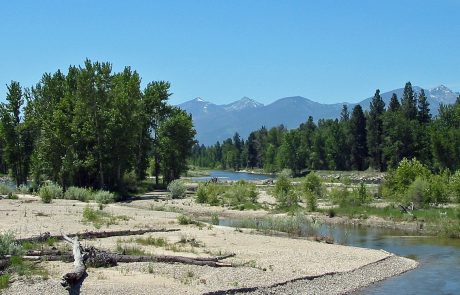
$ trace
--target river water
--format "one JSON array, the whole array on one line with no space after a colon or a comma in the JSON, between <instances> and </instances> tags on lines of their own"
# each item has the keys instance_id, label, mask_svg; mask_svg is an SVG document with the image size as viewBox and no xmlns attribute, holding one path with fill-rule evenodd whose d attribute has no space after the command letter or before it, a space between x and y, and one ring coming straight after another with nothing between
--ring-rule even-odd
<instances>
[{"instance_id":1,"label":"river water","mask_svg":"<svg viewBox=\"0 0 460 295\"><path fill-rule=\"evenodd\" d=\"M355 293L357 295L371 294L376 295L393 294L391 295L402 294L416 295L421 294L460 295L460 239L446 239L434 237L426 237L414 236L413 234L395 230L354 226L336 225L332 226L322 225L320 229L322 235L332 235L336 242L351 246L375 249L381 249L402 256L417 260L420 264L418 268L396 277L385 280ZM239 173L223 171L212 171L210 177L217 177L222 180L258 180L271 178L270 176L244 173ZM222 220L221 225L231 225L231 220Z\"/></svg>"},{"instance_id":2,"label":"river water","mask_svg":"<svg viewBox=\"0 0 460 295\"><path fill-rule=\"evenodd\" d=\"M246 180L250 181L253 180L262 180L273 179L274 177L270 175L258 174L243 172L222 171L220 170L211 170L209 176L201 177L194 177L190 178L193 180L200 181L208 181L212 179L212 178L216 178L220 181L233 180L231 181Z\"/></svg>"}]
</instances>

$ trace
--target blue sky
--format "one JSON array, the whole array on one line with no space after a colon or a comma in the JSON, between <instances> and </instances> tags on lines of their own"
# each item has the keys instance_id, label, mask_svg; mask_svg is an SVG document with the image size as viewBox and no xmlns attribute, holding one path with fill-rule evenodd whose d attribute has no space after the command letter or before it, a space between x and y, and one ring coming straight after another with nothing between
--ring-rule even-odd
<instances>
[{"instance_id":1,"label":"blue sky","mask_svg":"<svg viewBox=\"0 0 460 295\"><path fill-rule=\"evenodd\" d=\"M43 73L67 69L69 65L81 65L86 58L96 61L109 61L117 71L128 65L139 72L144 84L154 80L167 80L171 82L173 95L170 101L175 104L198 97L218 103L227 103L247 96L267 104L281 97L300 95L322 103L353 102L372 96L376 88L386 91L404 86L405 81L428 88L443 84L456 91L460 91L460 1L453 0L425 1L352 1L278 1L244 0L174 1L2 1L0 13L0 97L2 101L6 95L6 84L15 80L28 87L38 82Z\"/></svg>"}]
</instances>

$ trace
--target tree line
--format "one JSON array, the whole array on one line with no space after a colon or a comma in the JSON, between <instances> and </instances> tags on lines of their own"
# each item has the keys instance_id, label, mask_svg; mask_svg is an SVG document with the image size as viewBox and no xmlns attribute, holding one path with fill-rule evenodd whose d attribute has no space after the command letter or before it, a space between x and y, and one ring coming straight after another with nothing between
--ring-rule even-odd
<instances>
[{"instance_id":1,"label":"tree line","mask_svg":"<svg viewBox=\"0 0 460 295\"><path fill-rule=\"evenodd\" d=\"M158 184L160 175L166 184L179 176L186 168L186 158L190 155L195 133L191 116L184 111L167 103L170 94L170 83L163 81L155 81L148 83L145 89L141 90L141 79L138 73L127 66L120 72L113 72L111 63L92 62L87 59L83 66L70 66L66 75L60 71L44 74L39 82L31 88L23 88L19 82L13 81L7 87L6 103L2 103L0 109L0 169L2 173L10 173L18 186L26 183L28 178L32 178L37 185L48 179L64 187L75 186L122 191L130 175L139 180L146 179L147 169L151 168Z\"/></svg>"},{"instance_id":2,"label":"tree line","mask_svg":"<svg viewBox=\"0 0 460 295\"><path fill-rule=\"evenodd\" d=\"M411 159L415 158L434 170L451 169L460 169L460 96L454 105L441 105L437 117L433 118L430 112L430 107L423 89L419 93L415 93L410 82L407 82L400 100L394 93L387 107L377 88L368 110L364 112L359 104L353 107L350 115L347 105L344 105L339 119L320 119L316 124L311 116L296 129L288 130L282 125L268 129L264 127L251 133L245 141L238 133L222 142L208 147L197 144L193 147L191 161L195 165L205 167L238 170L242 168L263 169L267 172L275 172L287 168L298 174L305 170L365 170L369 168L382 171L396 167L403 158Z\"/></svg>"}]
</instances>

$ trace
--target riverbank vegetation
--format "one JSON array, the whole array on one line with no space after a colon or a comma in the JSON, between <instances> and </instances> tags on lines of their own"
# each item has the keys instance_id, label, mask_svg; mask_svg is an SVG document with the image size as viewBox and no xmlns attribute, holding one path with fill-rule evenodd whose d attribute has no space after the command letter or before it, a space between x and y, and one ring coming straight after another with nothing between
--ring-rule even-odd
<instances>
[{"instance_id":1,"label":"riverbank vegetation","mask_svg":"<svg viewBox=\"0 0 460 295\"><path fill-rule=\"evenodd\" d=\"M178 108L168 104L170 84L164 81L155 81L148 83L145 89L141 90L139 73L126 66L121 72L113 72L111 63L92 62L87 59L83 66L70 66L66 74L59 70L54 73L46 73L36 85L30 88L23 88L18 82L12 81L8 88L6 103L2 103L0 110L0 167L2 173L10 172L18 187L27 183L28 178L32 178L35 189L46 181L51 181L66 190L71 186L116 191L124 195L133 187L132 182L144 180L149 172L154 176L158 185L160 177L166 184L177 178L187 169L186 160L189 155L195 133L190 115Z\"/></svg>"}]
</instances>

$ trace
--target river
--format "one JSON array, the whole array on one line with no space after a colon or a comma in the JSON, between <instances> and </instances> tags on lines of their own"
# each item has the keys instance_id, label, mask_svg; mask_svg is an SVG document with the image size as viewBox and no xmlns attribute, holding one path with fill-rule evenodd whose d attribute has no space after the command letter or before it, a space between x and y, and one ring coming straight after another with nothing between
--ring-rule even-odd
<instances>
[{"instance_id":1,"label":"river","mask_svg":"<svg viewBox=\"0 0 460 295\"><path fill-rule=\"evenodd\" d=\"M382 249L400 256L408 257L416 260L420 263L418 268L396 277L385 280L355 293L355 295L371 294L375 295L392 294L405 294L414 295L425 294L430 295L435 294L446 295L460 294L460 239L447 239L435 237L422 237L400 231L376 228L339 225L322 225L320 231L325 235L332 235L337 242L352 246L376 249ZM211 171L211 175L207 179L211 177L217 177L222 180L255 180L268 179L273 177L263 175L222 171ZM221 220L222 225L231 225L231 220Z\"/></svg>"},{"instance_id":2,"label":"river","mask_svg":"<svg viewBox=\"0 0 460 295\"><path fill-rule=\"evenodd\" d=\"M211 170L209 176L201 177L194 177L190 178L193 180L200 181L208 181L213 178L216 178L221 181L230 180L234 181L243 180L247 180L249 181L273 179L274 177L270 175L250 173L244 172L237 172L217 170Z\"/></svg>"}]
</instances>

